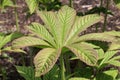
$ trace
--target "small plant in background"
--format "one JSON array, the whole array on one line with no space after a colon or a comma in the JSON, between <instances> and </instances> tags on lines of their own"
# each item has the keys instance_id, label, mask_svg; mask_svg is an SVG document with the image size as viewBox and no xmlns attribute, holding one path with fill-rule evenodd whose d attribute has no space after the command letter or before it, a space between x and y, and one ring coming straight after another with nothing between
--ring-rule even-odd
<instances>
[{"instance_id":1,"label":"small plant in background","mask_svg":"<svg viewBox=\"0 0 120 80\"><path fill-rule=\"evenodd\" d=\"M15 33L8 34L0 33L0 43L1 41L0 46L0 55L5 52L8 51L17 52L21 51L19 52L25 52L19 49L15 49L13 50L11 46L5 47L8 43L17 38L22 36L23 34L15 32Z\"/></svg>"},{"instance_id":2,"label":"small plant in background","mask_svg":"<svg viewBox=\"0 0 120 80\"><path fill-rule=\"evenodd\" d=\"M110 50L109 52L109 50L105 52L100 48L97 49L98 54L98 58L97 63L95 66L91 67L87 66L82 68L78 67L80 68L76 67L75 72L79 72L73 75L77 77L69 79L72 80L76 79L75 80L77 79L78 80L85 80L83 79L88 80L115 80L118 74L118 70L115 68L109 66L111 65L119 67L120 65L120 61L119 63L120 57L120 56L115 56L115 54L119 51L112 51ZM104 69L105 67L109 67L108 66L110 67L108 69ZM82 71L86 71L87 72L82 72Z\"/></svg>"},{"instance_id":3,"label":"small plant in background","mask_svg":"<svg viewBox=\"0 0 120 80\"><path fill-rule=\"evenodd\" d=\"M35 77L35 76L34 72L35 74L34 68L29 66L30 67L20 66L16 66L17 70L20 74L20 75L26 79L27 80L60 80L59 73L60 75L60 70L58 66L56 65L55 64L52 70L51 70L41 78L37 77Z\"/></svg>"},{"instance_id":4,"label":"small plant in background","mask_svg":"<svg viewBox=\"0 0 120 80\"><path fill-rule=\"evenodd\" d=\"M120 9L120 0L113 0L118 8Z\"/></svg>"},{"instance_id":5,"label":"small plant in background","mask_svg":"<svg viewBox=\"0 0 120 80\"><path fill-rule=\"evenodd\" d=\"M35 73L36 77L38 77L45 74L50 71L60 56L60 70L61 68L60 74L61 72L60 76L61 80L66 80L65 73L64 57L63 57L66 52L67 51L71 51L82 61L88 65L93 66L97 63L97 55L98 55L94 49L94 45L90 43L88 43L85 41L94 40L102 41L111 42L117 39L116 38L112 36L102 33L93 33L80 36L78 36L79 34L80 33L85 30L92 25L102 20L102 17L96 14L88 15L81 17L76 16L76 11L73 9L67 6L63 6L57 13L50 11L51 12L43 11L38 12L38 14L41 18L43 21L45 25L42 25L38 23L33 23L29 26L27 27L34 36L25 36L15 40L14 42L13 40L13 48L19 48L29 46L37 46L42 45L39 47L44 48L38 52L34 59L35 69Z\"/></svg>"},{"instance_id":6,"label":"small plant in background","mask_svg":"<svg viewBox=\"0 0 120 80\"><path fill-rule=\"evenodd\" d=\"M11 61L13 59L11 58L5 53L10 52L19 52L26 53L22 50L18 49L12 49L12 47L11 46L7 46L8 43L17 38L22 36L22 34L20 33L15 33L17 32L9 34L0 33L0 58L6 58ZM6 80L7 79L6 75L7 73L4 67L2 67L1 63L0 65L0 74L2 74L3 78L3 80Z\"/></svg>"},{"instance_id":7,"label":"small plant in background","mask_svg":"<svg viewBox=\"0 0 120 80\"><path fill-rule=\"evenodd\" d=\"M13 0L0 0L0 9L4 10L6 7L10 6L14 6L13 2L11 1Z\"/></svg>"},{"instance_id":8,"label":"small plant in background","mask_svg":"<svg viewBox=\"0 0 120 80\"><path fill-rule=\"evenodd\" d=\"M35 12L35 10L49 10L47 11L52 10L58 10L60 8L61 4L62 3L58 1L60 0L25 0L29 8L31 14Z\"/></svg>"}]
</instances>

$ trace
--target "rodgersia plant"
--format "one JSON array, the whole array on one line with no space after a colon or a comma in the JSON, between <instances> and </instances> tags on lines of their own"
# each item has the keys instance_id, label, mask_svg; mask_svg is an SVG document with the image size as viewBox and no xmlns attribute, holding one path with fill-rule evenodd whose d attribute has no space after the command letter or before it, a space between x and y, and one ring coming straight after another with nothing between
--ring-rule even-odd
<instances>
[{"instance_id":1,"label":"rodgersia plant","mask_svg":"<svg viewBox=\"0 0 120 80\"><path fill-rule=\"evenodd\" d=\"M37 54L34 59L35 69L35 73L36 77L38 77L45 74L49 71L51 70L51 69L55 64L58 59L60 60L61 73L61 80L66 80L65 77L65 69L63 56L65 53L65 52L70 50L71 51L82 61L88 65L93 66L97 63L97 57L98 55L94 49L94 45L86 42L86 41L93 40L97 40L111 42L115 40L116 38L112 36L102 33L93 33L79 36L80 33L84 31L89 27L94 24L102 20L104 18L96 14L87 15L82 17L80 17L76 16L76 11L73 9L67 6L63 6L58 12L46 11L42 11L38 12L38 14L43 21L44 23L44 25L38 24L40 23L35 23L35 22L28 26L27 25L27 29L34 35L25 36L17 39L13 41L13 48L19 48L29 46L40 46L42 49ZM60 56L60 59L59 58Z\"/></svg>"}]
</instances>

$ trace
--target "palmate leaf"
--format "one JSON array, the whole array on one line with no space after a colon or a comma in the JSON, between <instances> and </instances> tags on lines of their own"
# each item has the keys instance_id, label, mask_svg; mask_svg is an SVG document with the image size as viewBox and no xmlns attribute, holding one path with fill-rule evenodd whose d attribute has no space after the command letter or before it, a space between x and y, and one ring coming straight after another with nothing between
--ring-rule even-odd
<instances>
[{"instance_id":1,"label":"palmate leaf","mask_svg":"<svg viewBox=\"0 0 120 80\"><path fill-rule=\"evenodd\" d=\"M77 44L74 44L67 46L77 57L78 58L82 61L89 65L94 66L95 65L97 61L98 55L94 49L92 48L91 47L89 44L85 43L86 44L83 43L79 44L81 43Z\"/></svg>"},{"instance_id":2,"label":"palmate leaf","mask_svg":"<svg viewBox=\"0 0 120 80\"><path fill-rule=\"evenodd\" d=\"M44 11L38 12L39 15L47 27L48 28L55 39L56 43L57 41L59 46L60 44L60 46L63 45L63 41L64 43L66 39L72 26L73 25L76 14L76 11L73 9L67 6L63 6L58 12L59 13L50 12L46 12Z\"/></svg>"},{"instance_id":3,"label":"palmate leaf","mask_svg":"<svg viewBox=\"0 0 120 80\"><path fill-rule=\"evenodd\" d=\"M52 43L50 44L55 46L55 43L52 37L45 27L42 25L38 23L33 23L27 27L32 33L37 35L39 37L50 43Z\"/></svg>"},{"instance_id":4,"label":"palmate leaf","mask_svg":"<svg viewBox=\"0 0 120 80\"><path fill-rule=\"evenodd\" d=\"M34 60L35 68L35 76L38 77L45 74L46 73L53 67L57 60L60 55L61 51L61 49L47 48L46 48L42 50L35 56Z\"/></svg>"},{"instance_id":5,"label":"palmate leaf","mask_svg":"<svg viewBox=\"0 0 120 80\"><path fill-rule=\"evenodd\" d=\"M35 11L38 5L38 1L37 3L38 0L25 0L29 8L31 14Z\"/></svg>"},{"instance_id":6,"label":"palmate leaf","mask_svg":"<svg viewBox=\"0 0 120 80\"><path fill-rule=\"evenodd\" d=\"M48 43L43 40L39 38L28 36L24 37L26 36L22 37L18 39L14 40L12 44L13 44L12 47L15 48L20 48L30 46L37 46L41 45L46 46L50 46Z\"/></svg>"},{"instance_id":7,"label":"palmate leaf","mask_svg":"<svg viewBox=\"0 0 120 80\"><path fill-rule=\"evenodd\" d=\"M68 38L69 42L73 41L75 37L77 37L79 33L80 33L85 30L92 25L102 20L104 18L96 14L91 14L93 15L88 15L81 17L76 18L75 24L73 26L70 32L70 34Z\"/></svg>"}]
</instances>

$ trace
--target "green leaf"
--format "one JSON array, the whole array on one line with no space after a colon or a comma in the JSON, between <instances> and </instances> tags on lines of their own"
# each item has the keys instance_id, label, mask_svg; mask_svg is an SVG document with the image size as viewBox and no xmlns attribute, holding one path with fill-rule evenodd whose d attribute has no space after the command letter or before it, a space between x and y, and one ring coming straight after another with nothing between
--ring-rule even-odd
<instances>
[{"instance_id":1,"label":"green leaf","mask_svg":"<svg viewBox=\"0 0 120 80\"><path fill-rule=\"evenodd\" d=\"M5 34L1 35L0 34L0 39L1 43L0 44L0 48L1 48L9 42L13 40L22 36L23 36L23 34L15 32L16 33L12 33L8 35Z\"/></svg>"},{"instance_id":2,"label":"green leaf","mask_svg":"<svg viewBox=\"0 0 120 80\"><path fill-rule=\"evenodd\" d=\"M2 49L2 52L7 52L7 51L11 52L15 52L26 53L26 52L20 49L12 49L12 47L6 47Z\"/></svg>"},{"instance_id":3,"label":"green leaf","mask_svg":"<svg viewBox=\"0 0 120 80\"><path fill-rule=\"evenodd\" d=\"M78 34L85 30L92 25L102 20L104 18L100 16L95 14L91 14L93 15L88 15L81 17L76 18L75 22L70 32L68 39L71 43L72 40L75 40L73 39L78 36ZM69 40L70 38L71 40Z\"/></svg>"},{"instance_id":4,"label":"green leaf","mask_svg":"<svg viewBox=\"0 0 120 80\"><path fill-rule=\"evenodd\" d=\"M38 4L37 0L25 0L29 8L31 14L34 13L34 12L38 6Z\"/></svg>"},{"instance_id":5,"label":"green leaf","mask_svg":"<svg viewBox=\"0 0 120 80\"><path fill-rule=\"evenodd\" d=\"M73 25L76 15L76 11L73 9L67 6L63 6L58 12L58 16L57 14L60 27L59 25L60 28L61 26L61 32L60 30L61 35L61 39L63 40L61 40L63 45L68 36Z\"/></svg>"},{"instance_id":6,"label":"green leaf","mask_svg":"<svg viewBox=\"0 0 120 80\"><path fill-rule=\"evenodd\" d=\"M99 60L104 58L104 53L103 49L100 48L95 50L97 50Z\"/></svg>"},{"instance_id":7,"label":"green leaf","mask_svg":"<svg viewBox=\"0 0 120 80\"><path fill-rule=\"evenodd\" d=\"M83 43L79 44L81 43L77 44L73 44L69 46L67 46L79 59L87 64L92 66L96 64L98 56L98 55L94 49L87 45Z\"/></svg>"},{"instance_id":8,"label":"green leaf","mask_svg":"<svg viewBox=\"0 0 120 80\"><path fill-rule=\"evenodd\" d=\"M48 43L43 40L39 38L27 36L25 37L26 36L22 37L13 41L12 46L14 48L20 48L30 46L38 46L39 45L50 46Z\"/></svg>"},{"instance_id":9,"label":"green leaf","mask_svg":"<svg viewBox=\"0 0 120 80\"><path fill-rule=\"evenodd\" d=\"M55 44L54 40L50 34L44 26L38 23L33 23L27 27L31 32L35 34L39 37L45 40L46 41L48 41L50 43L52 43L50 44L55 46Z\"/></svg>"},{"instance_id":10,"label":"green leaf","mask_svg":"<svg viewBox=\"0 0 120 80\"><path fill-rule=\"evenodd\" d=\"M90 80L86 78L85 78L74 77L72 78L68 79L70 80Z\"/></svg>"},{"instance_id":11,"label":"green leaf","mask_svg":"<svg viewBox=\"0 0 120 80\"><path fill-rule=\"evenodd\" d=\"M54 65L54 66L48 73L43 76L43 80L59 80L60 78L60 70L58 66L56 65Z\"/></svg>"},{"instance_id":12,"label":"green leaf","mask_svg":"<svg viewBox=\"0 0 120 80\"><path fill-rule=\"evenodd\" d=\"M55 13L51 11L47 12L45 11L41 11L39 12L38 13L38 14L45 24L45 26L50 32L54 38L54 40L55 40L57 44L61 44L61 42L59 38L59 36L62 34L58 31L60 28L58 22L56 13Z\"/></svg>"},{"instance_id":13,"label":"green leaf","mask_svg":"<svg viewBox=\"0 0 120 80\"><path fill-rule=\"evenodd\" d=\"M114 0L115 3L118 8L120 9L120 0Z\"/></svg>"},{"instance_id":14,"label":"green leaf","mask_svg":"<svg viewBox=\"0 0 120 80\"><path fill-rule=\"evenodd\" d=\"M105 71L102 73L97 74L96 78L93 80L113 80L117 77L118 71L119 70L107 70L109 71Z\"/></svg>"},{"instance_id":15,"label":"green leaf","mask_svg":"<svg viewBox=\"0 0 120 80\"><path fill-rule=\"evenodd\" d=\"M114 44L114 42L110 44L112 45L109 46L109 50L116 50L120 49L120 44L119 44L115 42Z\"/></svg>"},{"instance_id":16,"label":"green leaf","mask_svg":"<svg viewBox=\"0 0 120 80\"><path fill-rule=\"evenodd\" d=\"M107 51L104 56L104 58L101 62L99 66L103 66L102 65L107 63L117 52L118 51Z\"/></svg>"},{"instance_id":17,"label":"green leaf","mask_svg":"<svg viewBox=\"0 0 120 80\"><path fill-rule=\"evenodd\" d=\"M2 0L2 2L1 7L4 8L8 6L14 6L13 2L10 0Z\"/></svg>"},{"instance_id":18,"label":"green leaf","mask_svg":"<svg viewBox=\"0 0 120 80\"><path fill-rule=\"evenodd\" d=\"M108 63L114 66L120 67L120 61L115 60L111 60L106 63Z\"/></svg>"},{"instance_id":19,"label":"green leaf","mask_svg":"<svg viewBox=\"0 0 120 80\"><path fill-rule=\"evenodd\" d=\"M92 40L103 41L108 42L112 42L116 40L116 38L112 36L104 34L105 33L90 33L92 34L88 34L75 38L77 39L73 42L78 42Z\"/></svg>"},{"instance_id":20,"label":"green leaf","mask_svg":"<svg viewBox=\"0 0 120 80\"><path fill-rule=\"evenodd\" d=\"M61 51L60 49L56 50L58 49L48 48L46 48L42 50L36 55L34 59L35 69L35 76L38 77L45 74L46 73L53 67L57 60L60 55Z\"/></svg>"},{"instance_id":21,"label":"green leaf","mask_svg":"<svg viewBox=\"0 0 120 80\"><path fill-rule=\"evenodd\" d=\"M105 34L117 37L120 37L120 32L118 31L113 31L115 30L111 31L108 31L104 32Z\"/></svg>"},{"instance_id":22,"label":"green leaf","mask_svg":"<svg viewBox=\"0 0 120 80\"><path fill-rule=\"evenodd\" d=\"M16 66L17 71L19 72L21 76L25 78L27 80L42 80L42 79L38 77L39 78L36 78L34 72L34 68L30 67L20 66Z\"/></svg>"}]
</instances>

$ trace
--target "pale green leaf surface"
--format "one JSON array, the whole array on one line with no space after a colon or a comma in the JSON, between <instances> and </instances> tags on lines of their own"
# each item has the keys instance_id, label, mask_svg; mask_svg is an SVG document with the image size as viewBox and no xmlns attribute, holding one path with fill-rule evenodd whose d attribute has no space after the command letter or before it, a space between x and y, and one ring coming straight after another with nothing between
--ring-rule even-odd
<instances>
[{"instance_id":1,"label":"pale green leaf surface","mask_svg":"<svg viewBox=\"0 0 120 80\"><path fill-rule=\"evenodd\" d=\"M20 33L15 33L17 32L13 33L12 33L8 35L5 34L1 35L0 40L1 38L0 48L1 48L9 42L13 40L22 36L24 35Z\"/></svg>"},{"instance_id":2,"label":"pale green leaf surface","mask_svg":"<svg viewBox=\"0 0 120 80\"><path fill-rule=\"evenodd\" d=\"M112 36L104 34L105 33L90 33L92 34L88 34L78 37L77 38L74 42L78 42L91 40L95 40L108 42L112 42L116 40L116 38Z\"/></svg>"},{"instance_id":3,"label":"pale green leaf surface","mask_svg":"<svg viewBox=\"0 0 120 80\"><path fill-rule=\"evenodd\" d=\"M26 53L26 52L20 49L12 49L12 47L6 47L2 49L2 52L7 52L5 51L14 52Z\"/></svg>"},{"instance_id":4,"label":"pale green leaf surface","mask_svg":"<svg viewBox=\"0 0 120 80\"><path fill-rule=\"evenodd\" d=\"M61 29L60 34L61 32L61 38L62 40L61 39L63 45L68 36L73 25L76 15L76 11L73 9L67 6L63 6L58 12L58 16L57 14L59 23Z\"/></svg>"},{"instance_id":5,"label":"pale green leaf surface","mask_svg":"<svg viewBox=\"0 0 120 80\"><path fill-rule=\"evenodd\" d=\"M108 63L115 66L120 67L120 61L115 60L111 60L106 63Z\"/></svg>"},{"instance_id":6,"label":"pale green leaf surface","mask_svg":"<svg viewBox=\"0 0 120 80\"><path fill-rule=\"evenodd\" d=\"M77 37L79 34L80 33L85 30L92 25L102 20L104 18L100 16L95 14L91 14L93 15L88 15L81 17L77 18L74 25L73 24L73 28L71 30L70 34L68 38L68 40L71 39L73 39L69 41L71 41L75 38L73 37Z\"/></svg>"},{"instance_id":7,"label":"pale green leaf surface","mask_svg":"<svg viewBox=\"0 0 120 80\"><path fill-rule=\"evenodd\" d=\"M61 44L61 42L59 38L60 34L61 35L59 31L60 27L58 23L57 17L56 13L55 13L51 11L48 12L44 11L38 11L38 14L44 23L46 27L52 35L54 38L57 44Z\"/></svg>"},{"instance_id":8,"label":"pale green leaf surface","mask_svg":"<svg viewBox=\"0 0 120 80\"><path fill-rule=\"evenodd\" d=\"M74 44L70 46L67 46L79 59L89 65L90 65L94 66L92 65L96 64L97 60L97 56L98 56L95 50L91 48L85 47L87 46L83 44L79 45L81 44Z\"/></svg>"},{"instance_id":9,"label":"pale green leaf surface","mask_svg":"<svg viewBox=\"0 0 120 80\"><path fill-rule=\"evenodd\" d=\"M55 46L55 43L52 37L45 27L42 25L38 23L34 23L36 22L33 23L27 27L32 33L37 35L39 37L47 41L53 45Z\"/></svg>"},{"instance_id":10,"label":"pale green leaf surface","mask_svg":"<svg viewBox=\"0 0 120 80\"><path fill-rule=\"evenodd\" d=\"M34 60L35 68L35 76L38 77L45 74L46 73L53 67L57 60L60 55L61 51L59 48L59 50L51 48L46 48L42 50L35 56Z\"/></svg>"},{"instance_id":11,"label":"pale green leaf surface","mask_svg":"<svg viewBox=\"0 0 120 80\"><path fill-rule=\"evenodd\" d=\"M72 78L68 79L70 80L90 80L86 78L85 78L74 77Z\"/></svg>"},{"instance_id":12,"label":"pale green leaf surface","mask_svg":"<svg viewBox=\"0 0 120 80\"><path fill-rule=\"evenodd\" d=\"M107 51L104 56L104 59L101 61L100 66L108 62L110 59L111 58L118 52L116 51Z\"/></svg>"},{"instance_id":13,"label":"pale green leaf surface","mask_svg":"<svg viewBox=\"0 0 120 80\"><path fill-rule=\"evenodd\" d=\"M22 37L13 41L12 46L14 48L20 48L30 46L36 46L41 45L46 46L50 46L48 43L43 40L39 38L27 36L26 37Z\"/></svg>"},{"instance_id":14,"label":"pale green leaf surface","mask_svg":"<svg viewBox=\"0 0 120 80\"><path fill-rule=\"evenodd\" d=\"M38 5L38 1L37 3L38 0L25 0L29 8L31 14L35 11Z\"/></svg>"},{"instance_id":15,"label":"pale green leaf surface","mask_svg":"<svg viewBox=\"0 0 120 80\"><path fill-rule=\"evenodd\" d=\"M104 58L104 53L103 49L100 48L95 50L97 50L99 60Z\"/></svg>"},{"instance_id":16,"label":"pale green leaf surface","mask_svg":"<svg viewBox=\"0 0 120 80\"><path fill-rule=\"evenodd\" d=\"M118 31L116 31L112 30L114 31L109 31L103 32L108 35L120 37L120 32Z\"/></svg>"},{"instance_id":17,"label":"pale green leaf surface","mask_svg":"<svg viewBox=\"0 0 120 80\"><path fill-rule=\"evenodd\" d=\"M111 45L109 46L109 50L116 50L120 49L120 44L115 42L111 43Z\"/></svg>"}]
</instances>

